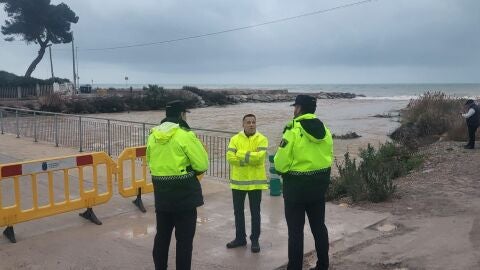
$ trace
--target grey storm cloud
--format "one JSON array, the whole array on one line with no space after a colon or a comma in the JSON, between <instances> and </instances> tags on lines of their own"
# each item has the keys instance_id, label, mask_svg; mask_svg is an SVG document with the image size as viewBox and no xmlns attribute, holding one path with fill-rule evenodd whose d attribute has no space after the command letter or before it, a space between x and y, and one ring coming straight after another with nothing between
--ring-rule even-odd
<instances>
[{"instance_id":1,"label":"grey storm cloud","mask_svg":"<svg viewBox=\"0 0 480 270\"><path fill-rule=\"evenodd\" d=\"M351 3L356 1L335 0L321 1L309 0L289 1L267 0L247 0L243 1L217 0L198 1L152 0L123 1L113 0L64 0L80 18L79 23L73 26L76 44L79 48L80 73L97 81L110 82L121 82L124 74L135 74L138 80L153 82L162 77L173 83L195 80L205 82L259 82L274 83L280 77L293 83L303 82L322 83L326 78L316 74L328 74L329 82L379 82L376 75L381 70L384 82L389 80L410 82L424 79L430 81L478 81L475 71L480 68L480 34L480 0L377 0L360 5L288 21L211 36L158 45L111 50L89 50L95 49L154 42L192 36L260 23ZM36 53L36 45L24 46L21 42L11 43L0 41L0 70L7 70L22 74ZM54 59L58 75L69 78L71 67L71 48L67 45L54 46ZM47 58L32 75L48 77ZM0 20L4 21L6 15L2 10ZM426 72L424 77L419 77L417 72Z\"/></svg>"}]
</instances>

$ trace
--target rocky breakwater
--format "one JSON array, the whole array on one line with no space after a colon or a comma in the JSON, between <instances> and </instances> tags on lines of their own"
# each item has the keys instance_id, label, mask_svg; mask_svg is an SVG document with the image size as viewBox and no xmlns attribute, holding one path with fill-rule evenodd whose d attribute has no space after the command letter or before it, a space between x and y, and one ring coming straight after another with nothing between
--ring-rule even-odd
<instances>
[{"instance_id":1,"label":"rocky breakwater","mask_svg":"<svg viewBox=\"0 0 480 270\"><path fill-rule=\"evenodd\" d=\"M254 102L262 103L285 102L289 102L295 100L295 97L300 94L306 94L314 96L320 99L350 99L364 95L357 95L352 93L334 92L319 92L299 93L297 92L293 93L286 90L252 90L226 89L221 91L230 99L235 103L245 103L249 102L256 103Z\"/></svg>"}]
</instances>

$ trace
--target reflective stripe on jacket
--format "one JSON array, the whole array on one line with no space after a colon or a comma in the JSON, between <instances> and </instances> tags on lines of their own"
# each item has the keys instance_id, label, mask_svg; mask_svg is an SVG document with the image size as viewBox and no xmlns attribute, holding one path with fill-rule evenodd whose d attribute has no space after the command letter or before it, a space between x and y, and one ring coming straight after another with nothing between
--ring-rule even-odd
<instances>
[{"instance_id":1,"label":"reflective stripe on jacket","mask_svg":"<svg viewBox=\"0 0 480 270\"><path fill-rule=\"evenodd\" d=\"M232 189L243 190L262 190L268 188L268 184L266 172L265 162L267 154L268 140L265 136L258 132L248 138L243 131L242 131L230 138L227 154L227 160L231 166L231 178L230 185Z\"/></svg>"}]
</instances>

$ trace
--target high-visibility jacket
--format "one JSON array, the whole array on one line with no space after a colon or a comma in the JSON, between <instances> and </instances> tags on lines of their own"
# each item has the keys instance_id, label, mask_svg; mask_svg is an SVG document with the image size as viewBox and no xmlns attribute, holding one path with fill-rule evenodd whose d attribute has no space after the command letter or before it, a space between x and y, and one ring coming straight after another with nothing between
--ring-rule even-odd
<instances>
[{"instance_id":1,"label":"high-visibility jacket","mask_svg":"<svg viewBox=\"0 0 480 270\"><path fill-rule=\"evenodd\" d=\"M178 123L166 122L151 129L147 144L146 157L152 176L180 176L188 174L190 172L194 172L199 173L208 170L208 156L206 151L201 142L192 131L180 127Z\"/></svg>"},{"instance_id":2,"label":"high-visibility jacket","mask_svg":"<svg viewBox=\"0 0 480 270\"><path fill-rule=\"evenodd\" d=\"M230 185L232 189L241 190L262 190L268 188L268 184L266 172L265 162L267 154L268 139L259 132L247 137L243 130L230 139L227 154L227 160L231 166L231 176Z\"/></svg>"},{"instance_id":3,"label":"high-visibility jacket","mask_svg":"<svg viewBox=\"0 0 480 270\"><path fill-rule=\"evenodd\" d=\"M329 129L313 114L303 114L290 121L285 128L280 146L274 158L274 163L276 171L282 174L299 175L311 175L331 167L333 160L333 143L332 136Z\"/></svg>"},{"instance_id":4,"label":"high-visibility jacket","mask_svg":"<svg viewBox=\"0 0 480 270\"><path fill-rule=\"evenodd\" d=\"M147 143L146 158L152 177L152 182L154 187L155 207L157 211L182 211L194 208L204 204L201 186L196 176L200 174L208 169L208 157L205 149L200 141L193 132L188 129L188 125L178 119L170 119L166 118L160 125L152 128Z\"/></svg>"}]
</instances>

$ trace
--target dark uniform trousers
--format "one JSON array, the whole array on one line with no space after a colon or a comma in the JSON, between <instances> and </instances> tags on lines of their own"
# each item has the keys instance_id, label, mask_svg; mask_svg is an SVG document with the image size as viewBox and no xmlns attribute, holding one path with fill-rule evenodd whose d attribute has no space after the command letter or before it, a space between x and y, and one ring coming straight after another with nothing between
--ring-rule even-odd
<instances>
[{"instance_id":1,"label":"dark uniform trousers","mask_svg":"<svg viewBox=\"0 0 480 270\"><path fill-rule=\"evenodd\" d=\"M153 256L156 270L163 270L167 269L168 263L168 253L173 229L175 228L176 248L176 270L190 270L192 257L193 243L196 228L197 208L193 208L188 210L174 212L162 211L156 211L157 232L154 241Z\"/></svg>"},{"instance_id":2,"label":"dark uniform trousers","mask_svg":"<svg viewBox=\"0 0 480 270\"><path fill-rule=\"evenodd\" d=\"M475 147L475 137L478 126L470 126L469 124L468 128L469 138L468 146Z\"/></svg>"},{"instance_id":3,"label":"dark uniform trousers","mask_svg":"<svg viewBox=\"0 0 480 270\"><path fill-rule=\"evenodd\" d=\"M236 233L236 240L242 241L246 239L245 225L244 208L245 198L248 193L248 195L251 214L251 223L252 223L250 239L253 240L258 240L260 235L260 225L261 221L260 212L260 207L262 195L262 190L255 190L247 191L232 189L233 204L234 210Z\"/></svg>"},{"instance_id":4,"label":"dark uniform trousers","mask_svg":"<svg viewBox=\"0 0 480 270\"><path fill-rule=\"evenodd\" d=\"M328 232L325 223L325 200L323 192L322 194L318 194L319 199L311 202L290 202L285 199L285 213L288 229L288 235L289 239L288 244L288 252L289 262L287 268L289 270L301 270L303 263L304 233L305 214L307 214L315 243L315 247L318 259L317 264L315 269L328 269L329 263L328 251L329 249Z\"/></svg>"}]
</instances>

